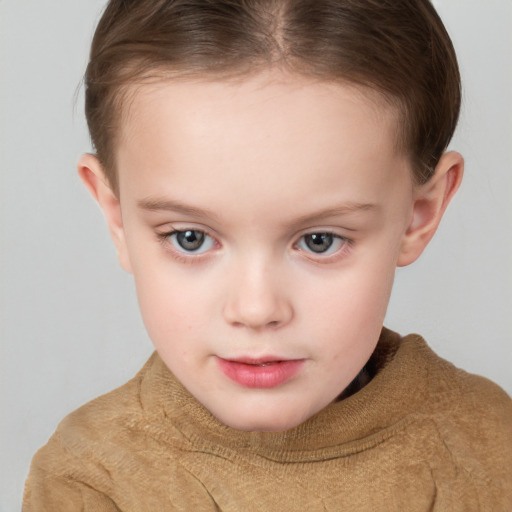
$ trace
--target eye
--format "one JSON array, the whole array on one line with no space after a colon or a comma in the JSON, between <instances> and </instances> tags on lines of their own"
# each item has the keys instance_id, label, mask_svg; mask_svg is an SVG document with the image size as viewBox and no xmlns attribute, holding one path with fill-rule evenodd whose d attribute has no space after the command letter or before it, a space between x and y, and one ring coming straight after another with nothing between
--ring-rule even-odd
<instances>
[{"instance_id":1,"label":"eye","mask_svg":"<svg viewBox=\"0 0 512 512\"><path fill-rule=\"evenodd\" d=\"M315 254L328 255L335 253L343 247L348 241L347 239L329 232L321 232L317 233L312 233L302 236L297 244L297 249L305 251Z\"/></svg>"},{"instance_id":2,"label":"eye","mask_svg":"<svg viewBox=\"0 0 512 512\"><path fill-rule=\"evenodd\" d=\"M165 236L176 250L183 253L188 253L201 254L213 248L215 243L214 239L202 231L190 229L191 230L177 230Z\"/></svg>"}]
</instances>

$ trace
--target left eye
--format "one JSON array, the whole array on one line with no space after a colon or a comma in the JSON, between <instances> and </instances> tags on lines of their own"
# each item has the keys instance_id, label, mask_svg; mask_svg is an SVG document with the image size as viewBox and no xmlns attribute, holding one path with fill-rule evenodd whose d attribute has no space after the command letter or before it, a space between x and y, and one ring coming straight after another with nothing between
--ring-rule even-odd
<instances>
[{"instance_id":1,"label":"left eye","mask_svg":"<svg viewBox=\"0 0 512 512\"><path fill-rule=\"evenodd\" d=\"M215 242L211 237L202 231L198 230L184 230L180 231L175 231L167 237L175 249L181 252L198 254L203 253L213 248Z\"/></svg>"},{"instance_id":2,"label":"left eye","mask_svg":"<svg viewBox=\"0 0 512 512\"><path fill-rule=\"evenodd\" d=\"M317 254L329 255L339 250L346 241L344 238L329 232L323 233L312 233L302 236L297 245L298 249Z\"/></svg>"}]
</instances>

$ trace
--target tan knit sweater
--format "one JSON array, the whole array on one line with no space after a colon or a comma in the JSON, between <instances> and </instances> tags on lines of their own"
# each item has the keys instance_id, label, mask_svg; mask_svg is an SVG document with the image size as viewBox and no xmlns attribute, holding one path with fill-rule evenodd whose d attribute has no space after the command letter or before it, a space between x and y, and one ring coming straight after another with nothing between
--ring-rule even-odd
<instances>
[{"instance_id":1,"label":"tan knit sweater","mask_svg":"<svg viewBox=\"0 0 512 512\"><path fill-rule=\"evenodd\" d=\"M361 391L332 404L300 426L282 433L241 432L222 425L180 385L155 353L139 374L124 386L83 406L63 421L50 441L34 457L25 492L23 512L78 512L263 511L381 511L512 512L512 401L501 389L488 380L465 373L435 355L417 334L402 339L385 329L378 346L379 365L376 376Z\"/></svg>"}]
</instances>

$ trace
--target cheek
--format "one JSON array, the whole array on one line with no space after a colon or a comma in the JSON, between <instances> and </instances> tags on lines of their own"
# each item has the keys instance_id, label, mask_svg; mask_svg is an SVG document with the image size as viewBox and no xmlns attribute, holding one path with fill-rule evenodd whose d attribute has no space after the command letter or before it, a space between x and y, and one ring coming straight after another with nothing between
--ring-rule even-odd
<instances>
[{"instance_id":1,"label":"cheek","mask_svg":"<svg viewBox=\"0 0 512 512\"><path fill-rule=\"evenodd\" d=\"M304 286L303 290L309 290L309 296L306 300L308 307L315 309L319 313L335 322L337 318L351 319L355 321L360 317L370 320L374 314L384 313L388 302L394 278L394 266L374 259L374 261L362 261L356 265L333 272L327 278L317 282L313 279L309 286Z\"/></svg>"},{"instance_id":2,"label":"cheek","mask_svg":"<svg viewBox=\"0 0 512 512\"><path fill-rule=\"evenodd\" d=\"M174 339L186 333L192 333L200 327L211 313L212 298L208 292L211 288L203 280L192 278L186 270L171 262L154 258L150 262L146 261L144 265L134 264L134 275L138 299L142 316L149 334L155 344L164 339Z\"/></svg>"},{"instance_id":3,"label":"cheek","mask_svg":"<svg viewBox=\"0 0 512 512\"><path fill-rule=\"evenodd\" d=\"M332 275L329 279L325 279L321 286L312 283L308 288L310 292L314 290L304 301L302 305L304 318L308 319L309 329L314 329L319 339L329 340L329 345L325 348L332 353L332 357L345 357L345 353L364 351L367 344L372 344L379 336L385 316L393 281L394 269L392 265L383 265L377 260L370 261L361 261L359 265L344 269ZM310 331L310 336L315 334Z\"/></svg>"}]
</instances>

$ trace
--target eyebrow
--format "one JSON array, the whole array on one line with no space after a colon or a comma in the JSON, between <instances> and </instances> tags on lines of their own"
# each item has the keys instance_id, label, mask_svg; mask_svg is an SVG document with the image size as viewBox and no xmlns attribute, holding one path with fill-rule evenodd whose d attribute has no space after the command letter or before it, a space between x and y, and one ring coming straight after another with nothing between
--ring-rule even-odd
<instances>
[{"instance_id":1,"label":"eyebrow","mask_svg":"<svg viewBox=\"0 0 512 512\"><path fill-rule=\"evenodd\" d=\"M154 197L156 198L146 198L138 201L138 207L144 210L153 212L162 211L170 211L196 217L207 218L218 220L218 216L213 211L196 207L182 203L178 201L162 198Z\"/></svg>"},{"instance_id":2,"label":"eyebrow","mask_svg":"<svg viewBox=\"0 0 512 512\"><path fill-rule=\"evenodd\" d=\"M165 211L170 211L192 216L198 218L207 218L219 222L219 216L211 210L200 208L182 203L178 201L165 198L152 197L139 200L137 204L141 209L152 212ZM316 222L329 218L336 217L353 213L370 211L375 211L379 208L376 204L355 202L348 202L339 206L304 215L293 220L292 224L293 226Z\"/></svg>"},{"instance_id":3,"label":"eyebrow","mask_svg":"<svg viewBox=\"0 0 512 512\"><path fill-rule=\"evenodd\" d=\"M368 203L348 202L336 207L330 208L313 213L304 215L295 219L292 224L295 226L304 224L318 222L330 218L341 216L353 213L377 211L378 207L376 204Z\"/></svg>"}]
</instances>

